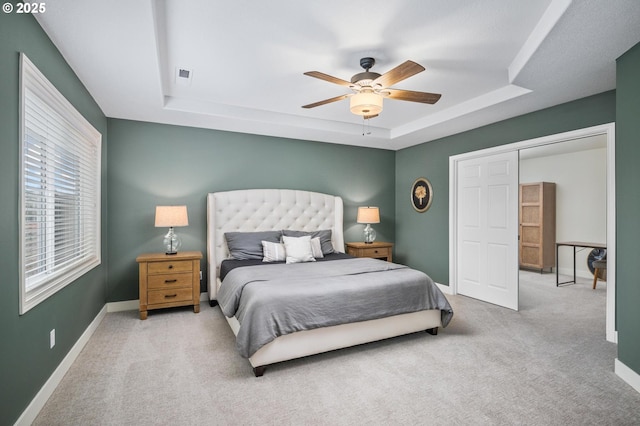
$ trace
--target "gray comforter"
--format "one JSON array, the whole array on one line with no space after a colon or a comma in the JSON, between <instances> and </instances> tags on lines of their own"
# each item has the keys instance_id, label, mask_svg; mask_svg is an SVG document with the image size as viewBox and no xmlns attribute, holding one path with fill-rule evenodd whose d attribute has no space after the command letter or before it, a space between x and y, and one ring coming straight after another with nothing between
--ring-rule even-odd
<instances>
[{"instance_id":1,"label":"gray comforter","mask_svg":"<svg viewBox=\"0 0 640 426\"><path fill-rule=\"evenodd\" d=\"M452 309L444 295L426 274L405 266L367 258L355 258L323 262L253 266L236 268L226 276L218 292L218 301L223 312L228 317L236 316L241 326L237 336L237 347L242 356L249 358L259 349L279 336L303 330L374 319L428 309L441 309L442 325L447 326L453 314Z\"/></svg>"}]
</instances>

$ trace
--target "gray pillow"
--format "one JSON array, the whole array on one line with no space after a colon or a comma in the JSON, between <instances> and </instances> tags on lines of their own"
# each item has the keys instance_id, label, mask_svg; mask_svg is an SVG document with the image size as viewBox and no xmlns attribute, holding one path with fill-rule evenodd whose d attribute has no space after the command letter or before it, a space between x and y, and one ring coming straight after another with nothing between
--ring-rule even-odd
<instances>
[{"instance_id":1,"label":"gray pillow","mask_svg":"<svg viewBox=\"0 0 640 426\"><path fill-rule=\"evenodd\" d=\"M283 230L283 235L291 237L300 237L309 235L312 239L317 237L320 239L321 247L322 251L324 255L332 253L335 251L332 242L331 243L332 231L330 230L307 231Z\"/></svg>"},{"instance_id":2,"label":"gray pillow","mask_svg":"<svg viewBox=\"0 0 640 426\"><path fill-rule=\"evenodd\" d=\"M263 231L259 232L228 232L224 234L230 254L235 260L263 259L263 250L262 241L265 241L279 243L282 235L282 231Z\"/></svg>"}]
</instances>

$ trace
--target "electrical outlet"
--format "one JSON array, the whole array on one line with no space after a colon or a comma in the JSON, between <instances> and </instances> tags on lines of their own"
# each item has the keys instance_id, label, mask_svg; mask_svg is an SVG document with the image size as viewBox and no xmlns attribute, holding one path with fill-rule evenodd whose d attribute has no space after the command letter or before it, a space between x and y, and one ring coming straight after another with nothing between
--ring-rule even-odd
<instances>
[{"instance_id":1,"label":"electrical outlet","mask_svg":"<svg viewBox=\"0 0 640 426\"><path fill-rule=\"evenodd\" d=\"M50 348L53 348L55 345L55 329L52 329L50 332Z\"/></svg>"},{"instance_id":2,"label":"electrical outlet","mask_svg":"<svg viewBox=\"0 0 640 426\"><path fill-rule=\"evenodd\" d=\"M202 271L199 272L200 281L202 281L203 278Z\"/></svg>"}]
</instances>

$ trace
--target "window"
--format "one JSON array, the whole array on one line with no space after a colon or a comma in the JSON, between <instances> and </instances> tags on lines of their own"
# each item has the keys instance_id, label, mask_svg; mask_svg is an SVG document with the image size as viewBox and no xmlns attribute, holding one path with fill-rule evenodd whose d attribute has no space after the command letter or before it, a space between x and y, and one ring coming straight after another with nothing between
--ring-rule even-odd
<instances>
[{"instance_id":1,"label":"window","mask_svg":"<svg viewBox=\"0 0 640 426\"><path fill-rule=\"evenodd\" d=\"M20 176L21 180L20 251L21 266L20 277L20 315L24 313L82 275L101 263L100 237L101 225L100 213L101 181L101 134L66 100L25 55L21 53L21 161Z\"/></svg>"}]
</instances>

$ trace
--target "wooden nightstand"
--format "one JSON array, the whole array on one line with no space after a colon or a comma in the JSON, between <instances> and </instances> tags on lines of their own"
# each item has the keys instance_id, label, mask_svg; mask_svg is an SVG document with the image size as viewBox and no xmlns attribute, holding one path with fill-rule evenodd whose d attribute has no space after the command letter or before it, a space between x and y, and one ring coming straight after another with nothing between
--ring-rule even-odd
<instances>
[{"instance_id":1,"label":"wooden nightstand","mask_svg":"<svg viewBox=\"0 0 640 426\"><path fill-rule=\"evenodd\" d=\"M167 255L163 253L152 253L139 255L136 260L139 264L139 293L140 303L139 307L141 320L146 319L148 310L180 306L193 305L194 312L198 313L200 309L200 260L203 254L198 251L189 251L187 252L180 252L174 255Z\"/></svg>"},{"instance_id":2,"label":"wooden nightstand","mask_svg":"<svg viewBox=\"0 0 640 426\"><path fill-rule=\"evenodd\" d=\"M393 243L383 242L374 242L373 243L355 242L350 242L346 243L347 250L347 254L357 257L366 257L380 259L392 262L392 253Z\"/></svg>"}]
</instances>

